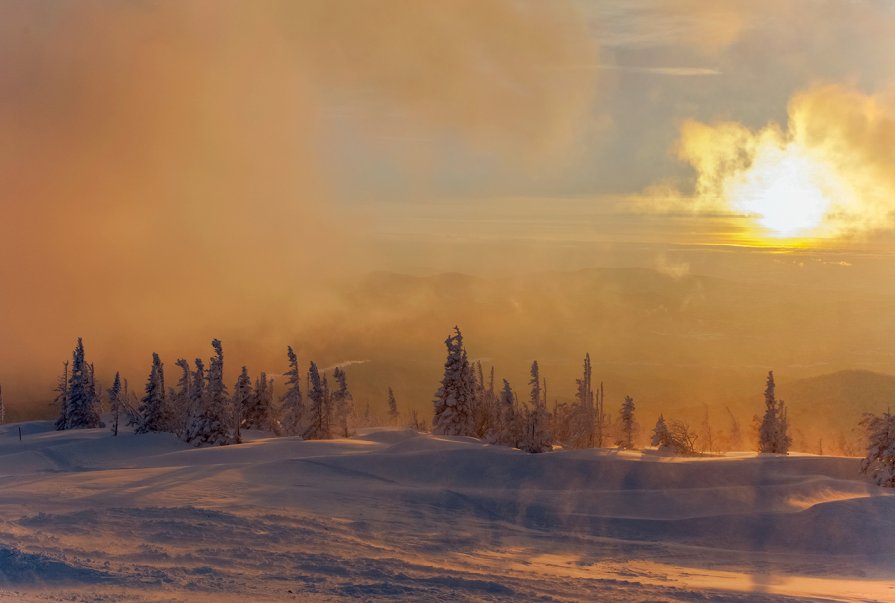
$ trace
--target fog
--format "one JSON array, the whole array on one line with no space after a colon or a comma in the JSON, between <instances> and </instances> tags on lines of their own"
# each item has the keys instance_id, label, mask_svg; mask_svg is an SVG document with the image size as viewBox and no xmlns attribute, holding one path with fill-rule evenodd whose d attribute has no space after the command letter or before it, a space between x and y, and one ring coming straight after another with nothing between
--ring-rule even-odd
<instances>
[{"instance_id":1,"label":"fog","mask_svg":"<svg viewBox=\"0 0 895 603\"><path fill-rule=\"evenodd\" d=\"M153 350L166 362L209 355L212 336L224 340L229 381L241 364L276 375L284 370L286 344L326 367L353 360L348 374L359 402L381 409L390 384L405 407L428 412L443 362L443 340L455 323L463 327L471 353L524 394L527 365L537 357L549 382L550 401L570 398L582 355L589 351L610 403L630 393L642 404L644 426L657 411L699 417L707 404L736 408L744 424L758 411L765 371L775 369L785 399L787 383L848 369L893 373L892 340L892 180L891 11L881 6L824 4L809 15L771 69L762 53L781 15L770 4L726 5L703 13L700 3L610 4L484 1L420 5L416 2L264 2L107 3L6 2L0 10L0 380L12 416L47 416L53 382L80 335L103 383L119 370L141 388ZM823 166L822 192L836 192L836 202L820 206L821 226L794 247L758 228L754 205L739 205L733 193L758 180L749 172L794 147ZM879 399L870 394L839 402L849 422ZM865 29L856 45L848 35L818 35L831 21ZM828 39L837 61L820 61L815 40Z\"/></svg>"}]
</instances>

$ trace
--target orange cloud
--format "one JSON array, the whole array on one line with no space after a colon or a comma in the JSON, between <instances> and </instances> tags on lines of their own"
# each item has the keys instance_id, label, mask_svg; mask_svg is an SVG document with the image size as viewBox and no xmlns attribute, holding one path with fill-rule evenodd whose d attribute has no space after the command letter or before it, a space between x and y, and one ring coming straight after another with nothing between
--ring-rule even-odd
<instances>
[{"instance_id":1,"label":"orange cloud","mask_svg":"<svg viewBox=\"0 0 895 603\"><path fill-rule=\"evenodd\" d=\"M346 107L355 111L352 136L359 141L382 132L445 139L524 161L554 152L570 141L593 92L593 81L557 67L592 50L585 27L568 3L524 4L502 0L451 3L311 1L76 2L61 3L14 0L0 6L0 207L0 304L0 378L11 401L18 395L11 376L25 371L41 373L41 392L77 335L84 335L100 367L143 362L153 348L164 355L205 353L210 335L282 347L292 330L333 309L326 282L372 252L356 246L364 227L364 208L337 203L330 178L351 179L324 159L332 111Z\"/></svg>"},{"instance_id":2,"label":"orange cloud","mask_svg":"<svg viewBox=\"0 0 895 603\"><path fill-rule=\"evenodd\" d=\"M895 226L895 162L891 150L895 145L895 101L888 95L868 95L839 85L823 85L793 95L789 105L787 125L770 124L758 130L751 130L736 122L704 123L689 120L682 125L678 156L696 170L695 195L685 200L694 211L731 211L751 216L767 234L777 237L837 238L863 235Z\"/></svg>"}]
</instances>

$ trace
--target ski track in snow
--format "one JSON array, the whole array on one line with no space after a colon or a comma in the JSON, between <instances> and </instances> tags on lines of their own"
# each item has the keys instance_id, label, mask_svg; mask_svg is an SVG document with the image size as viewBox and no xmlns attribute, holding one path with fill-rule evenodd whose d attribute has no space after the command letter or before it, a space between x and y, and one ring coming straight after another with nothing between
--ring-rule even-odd
<instances>
[{"instance_id":1,"label":"ski track in snow","mask_svg":"<svg viewBox=\"0 0 895 603\"><path fill-rule=\"evenodd\" d=\"M168 434L111 436L106 430L55 432L49 422L22 423L23 441L18 441L18 425L0 426L0 599L22 601L209 601L330 600L485 601L895 601L895 496L860 480L857 459L804 456L758 458L753 455L692 459L608 450L558 451L538 456L486 445L472 439L425 436L402 430L376 430L345 440L305 442L250 431L245 445L191 450Z\"/></svg>"}]
</instances>

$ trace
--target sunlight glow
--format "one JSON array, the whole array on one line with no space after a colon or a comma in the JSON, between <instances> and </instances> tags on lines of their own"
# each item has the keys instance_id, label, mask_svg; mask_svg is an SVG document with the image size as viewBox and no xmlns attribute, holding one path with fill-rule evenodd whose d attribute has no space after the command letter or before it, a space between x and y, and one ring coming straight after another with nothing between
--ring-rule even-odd
<instances>
[{"instance_id":1,"label":"sunlight glow","mask_svg":"<svg viewBox=\"0 0 895 603\"><path fill-rule=\"evenodd\" d=\"M868 96L835 85L813 87L791 98L786 125L772 122L756 130L738 122L729 121L710 124L689 120L682 124L678 156L692 165L696 173L695 194L689 201L694 211L731 212L746 219L737 238L743 245L794 248L835 245L867 239L877 233L895 226L895 177L892 168L892 143L895 132L895 105L885 98Z\"/></svg>"},{"instance_id":2,"label":"sunlight glow","mask_svg":"<svg viewBox=\"0 0 895 603\"><path fill-rule=\"evenodd\" d=\"M824 221L835 201L834 195L841 186L829 166L818 160L809 156L791 143L784 148L770 146L762 150L748 170L739 174L728 182L727 195L734 208L754 217L760 226L768 231L768 235L778 238L786 238L820 236L824 234Z\"/></svg>"}]
</instances>

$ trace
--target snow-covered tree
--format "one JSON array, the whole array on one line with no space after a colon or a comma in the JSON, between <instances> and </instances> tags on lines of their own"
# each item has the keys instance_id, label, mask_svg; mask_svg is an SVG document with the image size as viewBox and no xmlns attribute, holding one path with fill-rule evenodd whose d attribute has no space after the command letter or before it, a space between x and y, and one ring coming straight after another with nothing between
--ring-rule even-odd
<instances>
[{"instance_id":1,"label":"snow-covered tree","mask_svg":"<svg viewBox=\"0 0 895 603\"><path fill-rule=\"evenodd\" d=\"M316 363L312 361L309 367L309 378L310 388L308 394L309 403L307 411L308 417L307 425L304 434L304 439L326 439L332 437L329 428L329 406L327 398L327 388L320 374Z\"/></svg>"},{"instance_id":2,"label":"snow-covered tree","mask_svg":"<svg viewBox=\"0 0 895 603\"><path fill-rule=\"evenodd\" d=\"M598 425L597 409L595 403L595 394L592 383L592 367L589 352L584 358L582 378L576 379L576 392L574 404L567 408L558 408L556 420L565 433L562 443L571 448L593 448L597 443L597 429Z\"/></svg>"},{"instance_id":3,"label":"snow-covered tree","mask_svg":"<svg viewBox=\"0 0 895 603\"><path fill-rule=\"evenodd\" d=\"M517 411L515 396L508 381L504 378L503 387L498 402L500 413L499 428L497 442L502 445L513 447L518 447L521 438L522 424L520 415Z\"/></svg>"},{"instance_id":4,"label":"snow-covered tree","mask_svg":"<svg viewBox=\"0 0 895 603\"><path fill-rule=\"evenodd\" d=\"M120 419L120 415L122 410L122 395L120 373L116 372L112 385L107 391L112 419L111 429L114 437L118 435Z\"/></svg>"},{"instance_id":5,"label":"snow-covered tree","mask_svg":"<svg viewBox=\"0 0 895 603\"><path fill-rule=\"evenodd\" d=\"M213 339L212 344L216 354L211 360L208 370L206 386L200 402L193 412L187 432L188 441L195 446L212 445L226 445L236 443L235 433L229 399L223 379L224 358L221 342L217 339ZM197 369L201 366L197 360ZM194 387L196 381L194 377Z\"/></svg>"},{"instance_id":6,"label":"snow-covered tree","mask_svg":"<svg viewBox=\"0 0 895 603\"><path fill-rule=\"evenodd\" d=\"M397 407L397 402L392 388L388 386L388 415L392 421L392 422L397 421L399 414Z\"/></svg>"},{"instance_id":7,"label":"snow-covered tree","mask_svg":"<svg viewBox=\"0 0 895 603\"><path fill-rule=\"evenodd\" d=\"M98 398L92 388L92 380L86 362L82 338L79 337L73 355L70 372L60 415L55 424L58 430L99 427L101 423L97 406Z\"/></svg>"},{"instance_id":8,"label":"snow-covered tree","mask_svg":"<svg viewBox=\"0 0 895 603\"><path fill-rule=\"evenodd\" d=\"M620 421L621 437L617 444L623 448L633 448L633 436L635 429L635 422L634 418L635 404L632 396L626 396L621 406L620 413Z\"/></svg>"},{"instance_id":9,"label":"snow-covered tree","mask_svg":"<svg viewBox=\"0 0 895 603\"><path fill-rule=\"evenodd\" d=\"M353 412L353 398L348 388L346 371L339 367L334 368L333 376L336 381L336 388L332 395L332 399L334 419L334 425L339 431L339 436L346 437L350 436L348 420Z\"/></svg>"},{"instance_id":10,"label":"snow-covered tree","mask_svg":"<svg viewBox=\"0 0 895 603\"><path fill-rule=\"evenodd\" d=\"M552 449L552 439L549 429L549 418L546 408L546 403L541 397L541 387L538 362L534 361L531 366L529 383L531 387L529 405L526 414L525 424L519 445L519 449L532 453L538 453L547 451Z\"/></svg>"},{"instance_id":11,"label":"snow-covered tree","mask_svg":"<svg viewBox=\"0 0 895 603\"><path fill-rule=\"evenodd\" d=\"M99 417L101 410L101 398L95 378L95 370L93 362L86 364L86 390L90 406L93 408L99 422L97 426L104 426Z\"/></svg>"},{"instance_id":12,"label":"snow-covered tree","mask_svg":"<svg viewBox=\"0 0 895 603\"><path fill-rule=\"evenodd\" d=\"M192 384L192 375L188 361L183 358L178 358L175 364L181 371L177 384L177 388L168 392L166 403L169 417L169 426L168 430L183 438L189 421L191 404Z\"/></svg>"},{"instance_id":13,"label":"snow-covered tree","mask_svg":"<svg viewBox=\"0 0 895 603\"><path fill-rule=\"evenodd\" d=\"M472 410L474 426L474 435L481 438L484 437L488 429L489 414L490 410L485 395L486 390L484 381L483 368L480 360L470 364L470 368L473 374L473 397Z\"/></svg>"},{"instance_id":14,"label":"snow-covered tree","mask_svg":"<svg viewBox=\"0 0 895 603\"><path fill-rule=\"evenodd\" d=\"M666 422L663 415L660 415L653 432L650 445L657 446L659 450L666 450L677 454L690 455L696 454L695 445L698 436L690 430L689 426L685 423L677 420L672 420L670 426Z\"/></svg>"},{"instance_id":15,"label":"snow-covered tree","mask_svg":"<svg viewBox=\"0 0 895 603\"><path fill-rule=\"evenodd\" d=\"M766 408L759 430L759 452L766 453L787 454L791 443L791 439L788 433L788 422L786 409L783 401L775 398L775 384L773 371L769 371L764 392Z\"/></svg>"},{"instance_id":16,"label":"snow-covered tree","mask_svg":"<svg viewBox=\"0 0 895 603\"><path fill-rule=\"evenodd\" d=\"M861 470L871 478L877 485L887 487L895 487L895 416L888 410L880 415L865 414L862 424L865 430L867 441L867 453L861 464Z\"/></svg>"},{"instance_id":17,"label":"snow-covered tree","mask_svg":"<svg viewBox=\"0 0 895 603\"><path fill-rule=\"evenodd\" d=\"M170 419L167 413L163 378L162 365L158 353L153 353L151 371L145 389L145 393L138 410L140 419L134 430L136 434L167 431L169 427Z\"/></svg>"},{"instance_id":18,"label":"snow-covered tree","mask_svg":"<svg viewBox=\"0 0 895 603\"><path fill-rule=\"evenodd\" d=\"M669 447L670 441L670 437L669 430L663 415L661 413L653 430L653 434L650 443L653 446L657 446L660 450Z\"/></svg>"},{"instance_id":19,"label":"snow-covered tree","mask_svg":"<svg viewBox=\"0 0 895 603\"><path fill-rule=\"evenodd\" d=\"M243 366L235 384L232 402L232 406L234 417L235 440L239 441L241 437L241 425L243 424L244 418L248 413L254 397L254 393L251 380L248 374L247 367Z\"/></svg>"},{"instance_id":20,"label":"snow-covered tree","mask_svg":"<svg viewBox=\"0 0 895 603\"><path fill-rule=\"evenodd\" d=\"M289 363L289 370L283 374L287 377L286 390L281 398L282 405L281 409L282 417L281 421L284 433L289 436L302 435L304 431L305 411L301 390L301 376L297 356L290 345L287 350Z\"/></svg>"},{"instance_id":21,"label":"snow-covered tree","mask_svg":"<svg viewBox=\"0 0 895 603\"><path fill-rule=\"evenodd\" d=\"M472 372L463 343L462 332L455 325L454 333L445 340L447 354L441 386L435 395L434 405L433 434L475 436L475 425L473 413L475 394L475 386Z\"/></svg>"},{"instance_id":22,"label":"snow-covered tree","mask_svg":"<svg viewBox=\"0 0 895 603\"><path fill-rule=\"evenodd\" d=\"M272 405L273 396L272 381L268 380L266 373L262 371L256 380L252 396L243 416L243 426L249 429L258 429L269 430L278 435L280 425L274 420Z\"/></svg>"},{"instance_id":23,"label":"snow-covered tree","mask_svg":"<svg viewBox=\"0 0 895 603\"><path fill-rule=\"evenodd\" d=\"M203 424L201 418L205 412L206 400L206 383L207 381L204 361L200 358L196 358L194 362L195 364L195 371L191 374L189 395L188 408L186 413L187 417L181 438L188 442L199 441L200 435L198 431Z\"/></svg>"}]
</instances>

